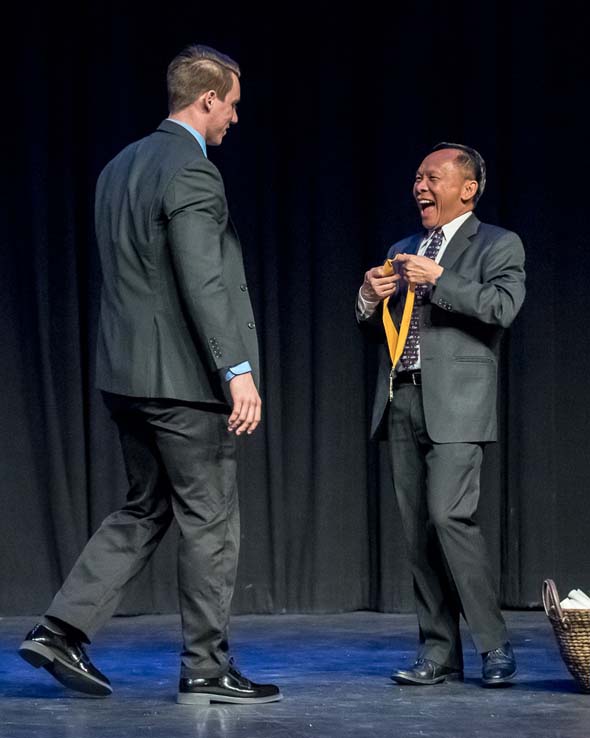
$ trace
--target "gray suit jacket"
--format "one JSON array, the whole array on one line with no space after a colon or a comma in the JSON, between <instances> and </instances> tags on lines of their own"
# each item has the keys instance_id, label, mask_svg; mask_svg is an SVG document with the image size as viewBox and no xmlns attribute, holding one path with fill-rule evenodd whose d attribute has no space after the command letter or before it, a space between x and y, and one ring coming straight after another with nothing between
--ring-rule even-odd
<instances>
[{"instance_id":1,"label":"gray suit jacket","mask_svg":"<svg viewBox=\"0 0 590 738\"><path fill-rule=\"evenodd\" d=\"M222 178L216 167L205 157L196 139L178 124L165 120L153 134L124 148L105 168L98 179L96 194L96 231L103 275L97 354L97 387L122 395L227 404L227 389L221 377L223 369L249 360L256 378L258 374L258 347L253 315L245 277L240 243L229 217Z\"/></svg>"},{"instance_id":2,"label":"gray suit jacket","mask_svg":"<svg viewBox=\"0 0 590 738\"><path fill-rule=\"evenodd\" d=\"M423 403L427 430L432 440L439 443L492 441L497 439L497 371L500 341L504 329L510 325L522 305L525 294L524 250L520 238L514 233L495 226L482 223L473 214L463 224L448 244L440 262L444 271L421 310L420 321L420 341ZM381 437L388 407L389 377L391 365L381 325L381 308L367 321L361 321L377 331L382 343L371 430L372 437ZM424 234L416 234L397 243L388 251L388 258L398 253L416 253ZM388 304L394 322L399 329L407 291L403 290Z\"/></svg>"}]
</instances>

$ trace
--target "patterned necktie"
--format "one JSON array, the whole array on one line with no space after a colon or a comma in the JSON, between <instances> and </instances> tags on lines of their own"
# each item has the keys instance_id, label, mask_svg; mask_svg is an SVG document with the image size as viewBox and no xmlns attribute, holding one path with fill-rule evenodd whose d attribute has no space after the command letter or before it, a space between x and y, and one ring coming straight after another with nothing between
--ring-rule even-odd
<instances>
[{"instance_id":1,"label":"patterned necktie","mask_svg":"<svg viewBox=\"0 0 590 738\"><path fill-rule=\"evenodd\" d=\"M430 290L430 286L426 284L420 284L415 286L415 298L406 341L403 352L400 357L400 361L402 365L406 370L414 366L418 360L419 354L420 330L420 317L421 309L426 297ZM430 240L424 253L425 256L434 260L438 254L443 240L443 233L441 228L437 228L433 232Z\"/></svg>"}]
</instances>

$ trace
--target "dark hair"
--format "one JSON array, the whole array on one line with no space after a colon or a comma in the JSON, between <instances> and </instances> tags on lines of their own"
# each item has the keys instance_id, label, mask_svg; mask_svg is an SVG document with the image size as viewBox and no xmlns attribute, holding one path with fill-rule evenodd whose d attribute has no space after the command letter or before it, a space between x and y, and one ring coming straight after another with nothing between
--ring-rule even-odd
<instances>
[{"instance_id":1,"label":"dark hair","mask_svg":"<svg viewBox=\"0 0 590 738\"><path fill-rule=\"evenodd\" d=\"M175 113L191 104L204 92L214 90L222 101L233 86L233 74L240 78L240 69L237 63L229 57L207 46L193 44L182 50L169 64L167 72L168 101L170 113Z\"/></svg>"},{"instance_id":2,"label":"dark hair","mask_svg":"<svg viewBox=\"0 0 590 738\"><path fill-rule=\"evenodd\" d=\"M484 191L486 183L486 166L483 158L478 151L471 147L461 144L445 142L441 142L433 147L432 151L437 151L443 149L453 149L458 150L457 161L460 166L469 171L470 176L477 181L478 185L477 191L473 199L474 205L477 203Z\"/></svg>"}]
</instances>

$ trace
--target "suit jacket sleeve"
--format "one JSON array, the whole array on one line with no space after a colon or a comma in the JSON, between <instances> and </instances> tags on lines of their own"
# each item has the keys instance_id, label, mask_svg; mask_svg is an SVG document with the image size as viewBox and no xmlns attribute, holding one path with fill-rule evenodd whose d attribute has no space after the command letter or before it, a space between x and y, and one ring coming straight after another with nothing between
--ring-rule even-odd
<instances>
[{"instance_id":1,"label":"suit jacket sleeve","mask_svg":"<svg viewBox=\"0 0 590 738\"><path fill-rule=\"evenodd\" d=\"M223 238L228 216L224 190L221 176L211 163L204 159L193 162L175 175L167 189L164 199L164 211L168 219L168 245L182 303L192 332L197 334L208 351L211 368L217 370L236 365L248 359L248 354L238 328L237 320L224 279L222 254Z\"/></svg>"},{"instance_id":2,"label":"suit jacket sleeve","mask_svg":"<svg viewBox=\"0 0 590 738\"><path fill-rule=\"evenodd\" d=\"M524 301L525 293L524 249L520 238L514 233L507 231L496 241L482 247L487 251L481 261L479 279L471 279L450 268L445 268L432 293L431 302L449 312L454 311L476 319L484 323L506 327L512 323Z\"/></svg>"},{"instance_id":3,"label":"suit jacket sleeve","mask_svg":"<svg viewBox=\"0 0 590 738\"><path fill-rule=\"evenodd\" d=\"M366 317L361 314L358 305L358 294L355 304L355 315L358 325L367 339L372 343L381 343L385 341L385 334L382 321L383 301L378 304L372 314Z\"/></svg>"}]
</instances>

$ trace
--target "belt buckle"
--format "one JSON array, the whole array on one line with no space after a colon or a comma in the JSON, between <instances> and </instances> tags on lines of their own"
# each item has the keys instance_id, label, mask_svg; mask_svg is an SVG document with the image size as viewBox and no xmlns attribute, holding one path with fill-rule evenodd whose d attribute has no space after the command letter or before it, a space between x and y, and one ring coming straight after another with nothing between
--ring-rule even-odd
<instances>
[{"instance_id":1,"label":"belt buckle","mask_svg":"<svg viewBox=\"0 0 590 738\"><path fill-rule=\"evenodd\" d=\"M417 371L413 371L415 372L411 372L411 380L413 385L416 386L420 386L420 382L418 380L417 382L417 377L419 377L419 375Z\"/></svg>"}]
</instances>

